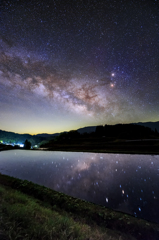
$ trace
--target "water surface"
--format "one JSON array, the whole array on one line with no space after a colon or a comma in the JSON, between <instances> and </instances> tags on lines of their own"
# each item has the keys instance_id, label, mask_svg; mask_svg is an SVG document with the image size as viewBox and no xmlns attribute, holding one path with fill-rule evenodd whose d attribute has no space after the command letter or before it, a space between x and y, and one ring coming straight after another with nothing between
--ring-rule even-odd
<instances>
[{"instance_id":1,"label":"water surface","mask_svg":"<svg viewBox=\"0 0 159 240\"><path fill-rule=\"evenodd\" d=\"M159 192L158 188L159 178L159 155L142 155L120 154L88 153L62 152L40 151L16 150L9 151L4 151L0 152L0 173L23 179L25 179L33 182L67 194L79 198L99 204L128 213L137 217L142 218L159 223Z\"/></svg>"}]
</instances>

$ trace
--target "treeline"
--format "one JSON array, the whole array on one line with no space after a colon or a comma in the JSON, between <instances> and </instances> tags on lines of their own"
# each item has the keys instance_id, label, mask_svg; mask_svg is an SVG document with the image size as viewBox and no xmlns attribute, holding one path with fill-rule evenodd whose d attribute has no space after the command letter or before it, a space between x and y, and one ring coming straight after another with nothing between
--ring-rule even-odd
<instances>
[{"instance_id":1,"label":"treeline","mask_svg":"<svg viewBox=\"0 0 159 240\"><path fill-rule=\"evenodd\" d=\"M90 133L86 133L80 134L77 130L73 130L68 132L61 133L60 135L55 138L55 141L70 139L74 139L90 137L107 137L123 139L131 139L138 138L136 139L143 138L150 138L159 136L157 129L155 132L149 128L148 127L132 124L119 124L115 125L101 125L97 126L95 132Z\"/></svg>"},{"instance_id":2,"label":"treeline","mask_svg":"<svg viewBox=\"0 0 159 240\"><path fill-rule=\"evenodd\" d=\"M15 144L24 143L26 139L30 142L32 146L37 145L43 147L58 143L73 143L73 141L79 142L79 143L87 139L90 141L98 141L98 139L114 140L117 139L144 139L159 138L159 134L155 128L155 131L151 130L151 128L140 125L134 124L118 124L116 125L101 125L97 126L95 132L91 132L91 133L86 132L81 134L77 131L79 130L74 130L67 132L60 133L57 137L57 135L53 137L53 136L48 138L35 135L33 136L29 134L19 134L0 130L0 141L1 143L1 139L4 143L12 144L13 143Z\"/></svg>"},{"instance_id":3,"label":"treeline","mask_svg":"<svg viewBox=\"0 0 159 240\"><path fill-rule=\"evenodd\" d=\"M134 124L118 124L116 125L108 125L102 126L104 125L98 126L96 128L95 135L97 136L114 137L121 139L131 139L148 138L155 137L159 136L159 135L156 129L155 128L155 132L148 127L143 126Z\"/></svg>"},{"instance_id":4,"label":"treeline","mask_svg":"<svg viewBox=\"0 0 159 240\"><path fill-rule=\"evenodd\" d=\"M159 137L159 134L156 129L156 131L154 131L147 127L133 124L119 124L115 125L104 125L97 126L95 132L88 133L86 132L82 134L80 134L77 130L73 130L68 132L64 132L60 134L55 138L49 141L45 141L41 142L40 147L51 147L52 145L59 144L66 144L71 143L69 144L79 143L83 141L87 140L90 142L94 141L95 142L100 141L100 143L102 138L103 140L101 141L112 141L118 139L124 139L128 140L139 139L150 139Z\"/></svg>"}]
</instances>

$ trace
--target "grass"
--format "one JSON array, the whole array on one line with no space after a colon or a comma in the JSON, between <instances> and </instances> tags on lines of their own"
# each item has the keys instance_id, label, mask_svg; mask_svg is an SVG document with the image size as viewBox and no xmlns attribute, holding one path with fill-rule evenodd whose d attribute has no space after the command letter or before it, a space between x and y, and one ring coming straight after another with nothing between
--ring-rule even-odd
<instances>
[{"instance_id":1,"label":"grass","mask_svg":"<svg viewBox=\"0 0 159 240\"><path fill-rule=\"evenodd\" d=\"M27 196L16 191L3 191L3 199L1 207L1 221L0 225L9 239L69 239L83 239L88 236L89 231L88 227L78 223L76 223L69 217L60 215L59 213L54 210L40 206L35 200L27 197ZM85 229L85 231L81 230Z\"/></svg>"},{"instance_id":2,"label":"grass","mask_svg":"<svg viewBox=\"0 0 159 240\"><path fill-rule=\"evenodd\" d=\"M128 240L138 239L151 240L159 239L159 228L158 224L151 223L141 219L138 219L127 214L116 212L110 209L100 206L78 199L66 195L36 184L0 174L0 239L18 240L41 239L45 240L49 239L76 240L101 240L105 239L112 240Z\"/></svg>"},{"instance_id":3,"label":"grass","mask_svg":"<svg viewBox=\"0 0 159 240\"><path fill-rule=\"evenodd\" d=\"M94 239L98 240L107 239L124 239L119 234L111 233L106 229L103 229L96 225L92 226L88 225L84 221L75 221L70 215L65 212L61 213L50 206L44 207L42 203L38 201L34 198L32 198L16 190L11 189L0 185L0 197L1 201L0 208L0 212L1 216L0 221L0 229L4 229L0 236L4 238L12 240L21 239L25 240L34 239L46 239L50 240L63 239L63 240L68 239L72 240L75 239L79 240Z\"/></svg>"}]
</instances>

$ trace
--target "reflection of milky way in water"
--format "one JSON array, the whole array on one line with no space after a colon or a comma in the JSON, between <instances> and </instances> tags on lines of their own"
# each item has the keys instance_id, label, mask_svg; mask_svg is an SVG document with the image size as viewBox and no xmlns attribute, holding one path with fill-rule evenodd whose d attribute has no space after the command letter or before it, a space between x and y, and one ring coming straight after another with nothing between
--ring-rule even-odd
<instances>
[{"instance_id":1,"label":"reflection of milky way in water","mask_svg":"<svg viewBox=\"0 0 159 240\"><path fill-rule=\"evenodd\" d=\"M158 210L158 202L159 196L157 183L159 179L159 156L141 155L108 154L88 153L51 152L27 151L27 156L25 151L10 151L8 152L2 152L0 156L1 167L0 172L6 174L23 179L26 179L51 188L55 190L63 192L72 196L80 198L134 215L138 217L147 219L151 221L159 222L157 214Z\"/></svg>"}]
</instances>

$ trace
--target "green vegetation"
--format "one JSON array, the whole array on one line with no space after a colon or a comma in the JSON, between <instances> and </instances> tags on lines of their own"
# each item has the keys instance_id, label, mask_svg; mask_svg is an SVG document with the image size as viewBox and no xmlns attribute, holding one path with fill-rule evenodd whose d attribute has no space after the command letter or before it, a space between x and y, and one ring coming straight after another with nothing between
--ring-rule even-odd
<instances>
[{"instance_id":1,"label":"green vegetation","mask_svg":"<svg viewBox=\"0 0 159 240\"><path fill-rule=\"evenodd\" d=\"M38 185L31 182L20 180L15 178L0 174L0 234L0 239L8 239L12 240L19 239L27 240L32 239L55 239L72 239L87 240L85 239L96 240L108 239L113 240L118 239L125 240L142 239L146 240L155 239L159 239L159 228L158 224L151 223L144 220L138 219L129 215L113 211L113 210L80 200Z\"/></svg>"},{"instance_id":2,"label":"green vegetation","mask_svg":"<svg viewBox=\"0 0 159 240\"><path fill-rule=\"evenodd\" d=\"M0 235L9 239L43 239L53 240L58 239L78 239L80 240L85 239L89 239L90 235L94 239L100 239L107 238L108 234L97 227L97 230L91 229L89 225L75 221L71 216L67 215L67 213L63 214L58 212L54 206L55 210L48 206L46 207L42 206L42 203L33 198L27 196L15 190L10 189L0 186L0 194L1 200L0 211L1 215L0 224L0 228L4 230Z\"/></svg>"}]
</instances>

